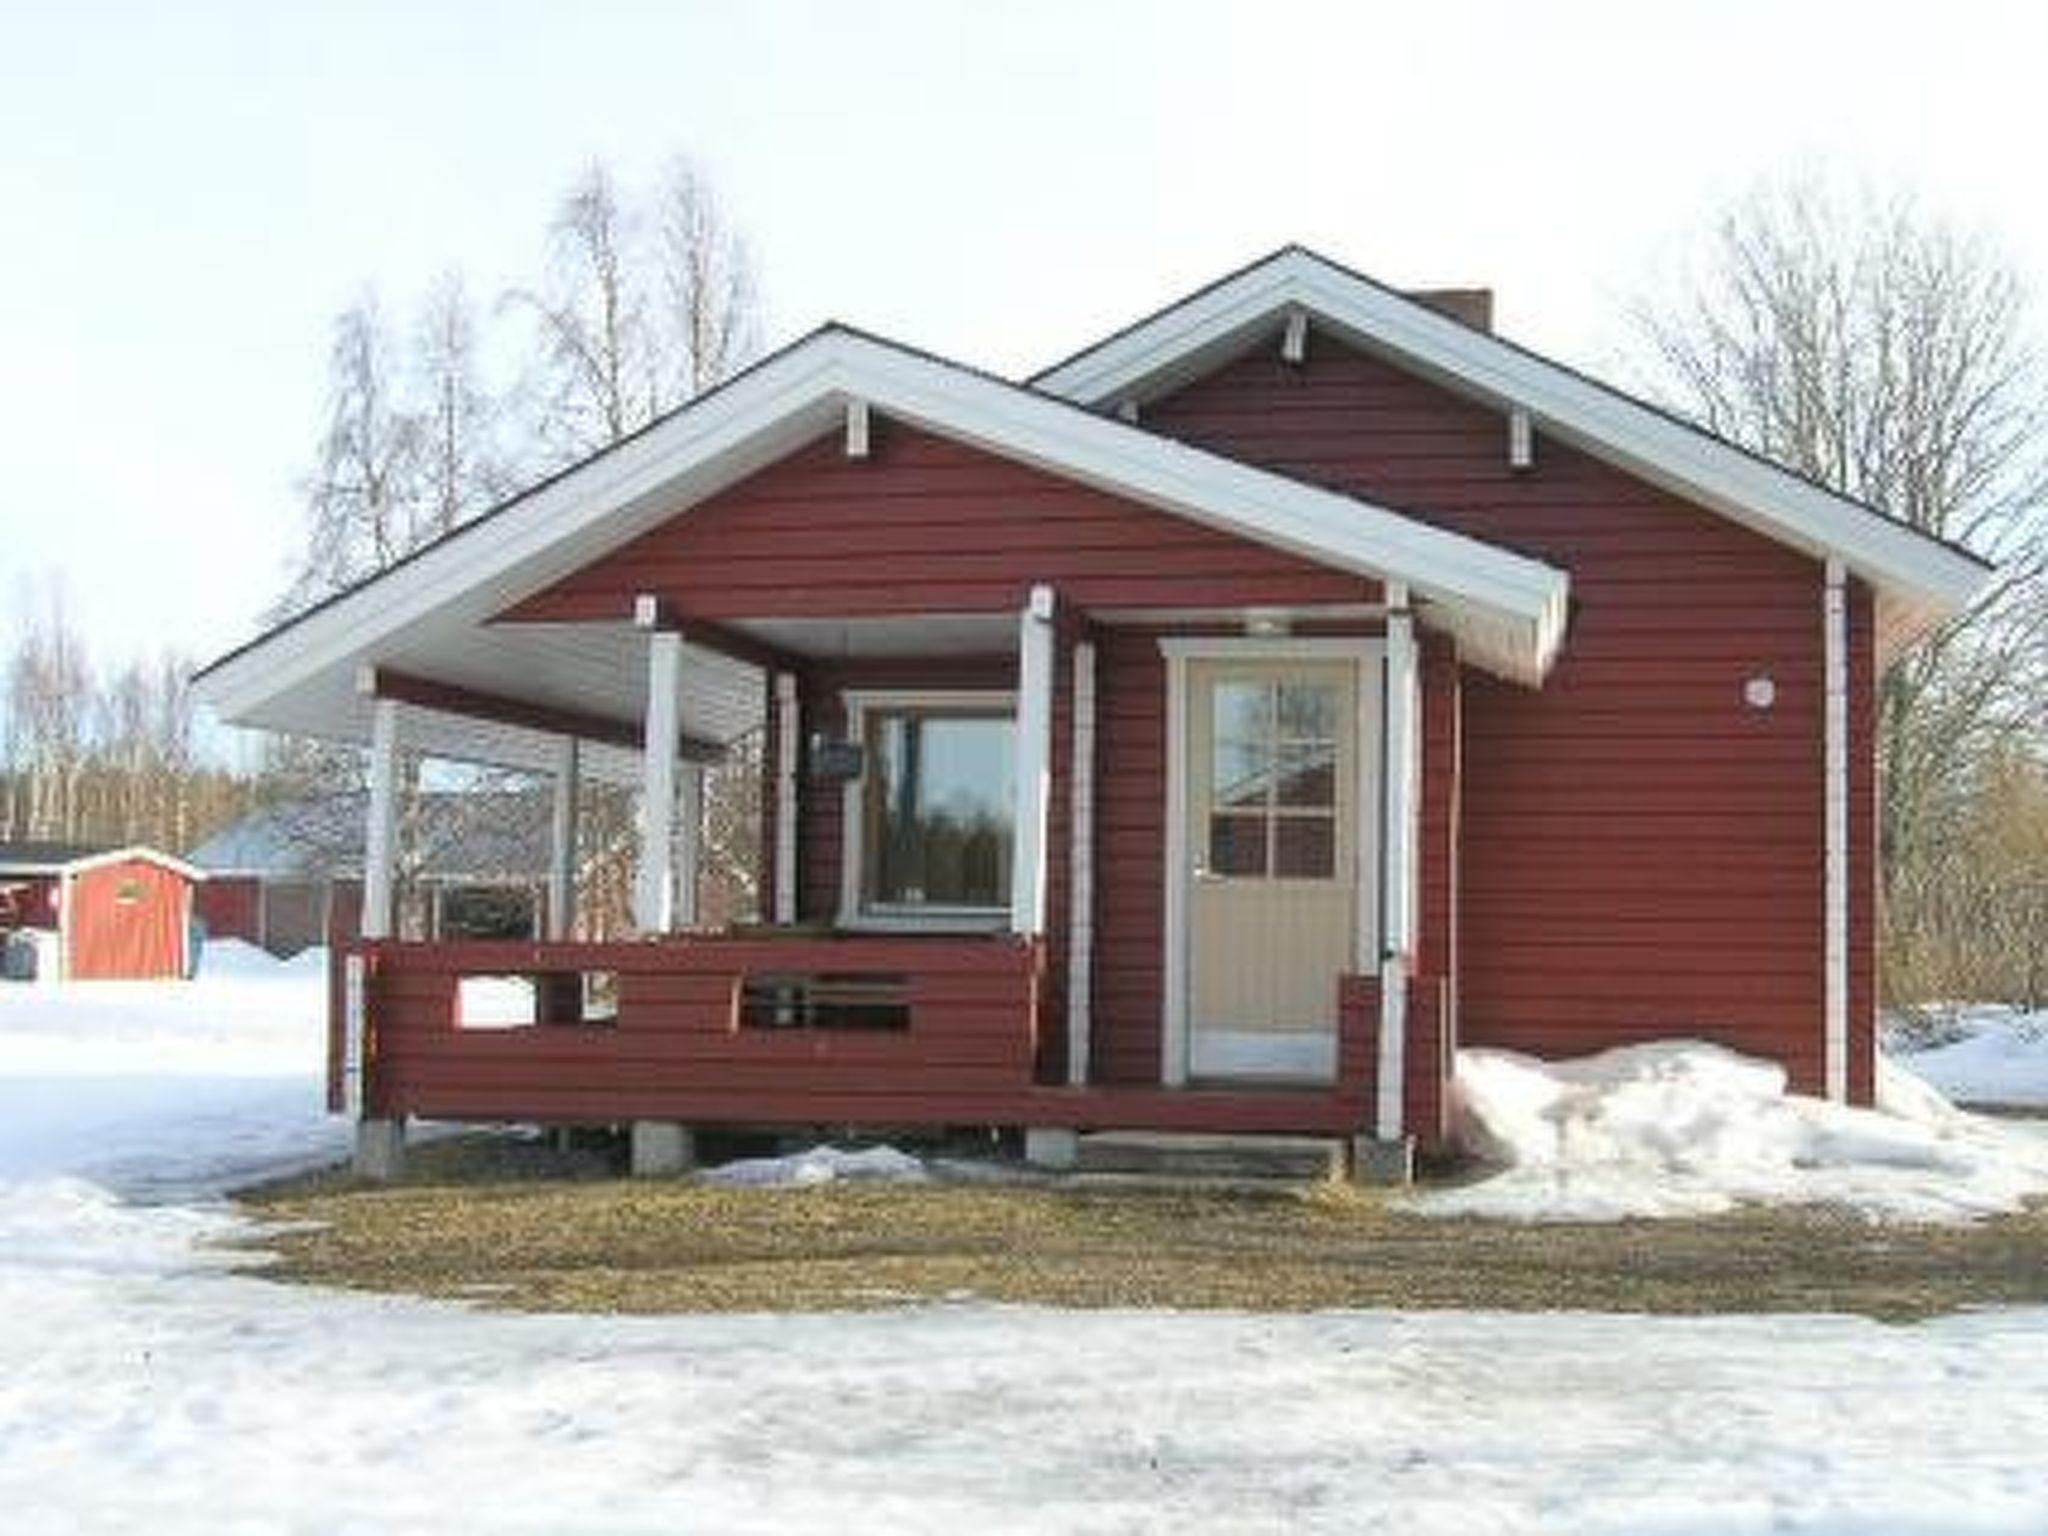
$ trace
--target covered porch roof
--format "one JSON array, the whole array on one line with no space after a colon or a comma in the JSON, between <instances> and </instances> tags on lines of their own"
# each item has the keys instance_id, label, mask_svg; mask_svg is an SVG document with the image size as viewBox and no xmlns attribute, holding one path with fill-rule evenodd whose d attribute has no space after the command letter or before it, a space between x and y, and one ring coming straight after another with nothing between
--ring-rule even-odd
<instances>
[{"instance_id":1,"label":"covered porch roof","mask_svg":"<svg viewBox=\"0 0 2048 1536\"><path fill-rule=\"evenodd\" d=\"M563 734L590 742L585 771L631 781L647 702L648 648L628 612L606 622L504 622L507 609L760 469L873 410L930 432L1408 594L1423 624L1454 636L1463 660L1522 683L1540 683L1563 637L1569 578L1552 567L1369 503L1202 451L1026 388L838 326L803 339L615 447L554 477L402 562L211 664L197 679L200 693L228 722L356 743L369 740L374 696L410 698L407 740L430 753L543 770ZM1015 611L898 617L790 618L767 613L707 633L681 616L686 647L680 720L687 744L711 750L757 727L763 715L763 667L777 658L1013 648Z\"/></svg>"}]
</instances>

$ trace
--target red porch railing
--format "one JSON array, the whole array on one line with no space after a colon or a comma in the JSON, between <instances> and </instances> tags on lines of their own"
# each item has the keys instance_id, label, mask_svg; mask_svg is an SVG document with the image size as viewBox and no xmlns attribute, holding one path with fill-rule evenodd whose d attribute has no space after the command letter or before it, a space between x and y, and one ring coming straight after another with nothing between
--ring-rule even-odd
<instances>
[{"instance_id":1,"label":"red porch railing","mask_svg":"<svg viewBox=\"0 0 2048 1536\"><path fill-rule=\"evenodd\" d=\"M664 1119L703 1123L1003 1123L1033 1080L1039 1053L1042 946L1006 937L688 937L614 943L355 943L336 951L330 1047L330 1104L340 1107L344 1022L342 978L348 955L363 959L365 1028L364 1110L368 1115L579 1123ZM531 998L531 1022L510 1024L463 1016L464 980L508 977L527 985L498 991Z\"/></svg>"}]
</instances>

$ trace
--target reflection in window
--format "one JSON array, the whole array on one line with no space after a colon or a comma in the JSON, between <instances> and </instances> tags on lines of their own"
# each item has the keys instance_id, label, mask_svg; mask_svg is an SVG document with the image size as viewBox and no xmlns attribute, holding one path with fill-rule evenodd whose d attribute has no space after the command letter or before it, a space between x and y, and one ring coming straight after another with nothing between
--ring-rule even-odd
<instances>
[{"instance_id":1,"label":"reflection in window","mask_svg":"<svg viewBox=\"0 0 2048 1536\"><path fill-rule=\"evenodd\" d=\"M1216 681L1212 689L1211 809L1207 868L1213 875L1240 878L1329 879L1336 875L1337 740L1341 706L1337 684L1271 680Z\"/></svg>"},{"instance_id":2,"label":"reflection in window","mask_svg":"<svg viewBox=\"0 0 2048 1536\"><path fill-rule=\"evenodd\" d=\"M1014 724L1010 716L915 709L870 710L865 719L866 770L863 788L865 864L862 895L868 907L982 911L1004 910L1009 906L1014 786Z\"/></svg>"}]
</instances>

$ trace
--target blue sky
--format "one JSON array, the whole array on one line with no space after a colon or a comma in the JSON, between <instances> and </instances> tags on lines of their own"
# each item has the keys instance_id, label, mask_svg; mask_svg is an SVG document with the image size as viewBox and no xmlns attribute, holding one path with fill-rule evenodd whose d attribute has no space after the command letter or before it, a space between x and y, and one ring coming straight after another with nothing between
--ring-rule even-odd
<instances>
[{"instance_id":1,"label":"blue sky","mask_svg":"<svg viewBox=\"0 0 2048 1536\"><path fill-rule=\"evenodd\" d=\"M1621 303L1676 257L1712 207L1767 173L1813 164L1917 187L1936 207L1992 232L2048 297L2048 200L2040 196L2038 70L2048 54L2048 6L1824 4L1088 4L232 5L0 5L0 631L23 600L58 582L103 662L169 645L202 657L245 638L279 586L299 529L296 490L319 428L328 319L368 281L401 307L452 264L485 296L535 267L550 204L593 155L635 176L682 149L702 161L758 250L775 340L836 316L1001 370L1023 372L1275 245L1297 238L1397 283L1490 283L1511 335L1598 367L1618 355Z\"/></svg>"}]
</instances>

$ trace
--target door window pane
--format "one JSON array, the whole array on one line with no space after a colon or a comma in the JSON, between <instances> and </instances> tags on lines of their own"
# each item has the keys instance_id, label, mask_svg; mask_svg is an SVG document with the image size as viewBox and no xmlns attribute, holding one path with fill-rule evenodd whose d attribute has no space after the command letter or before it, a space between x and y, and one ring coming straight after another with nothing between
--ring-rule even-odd
<instances>
[{"instance_id":1,"label":"door window pane","mask_svg":"<svg viewBox=\"0 0 2048 1536\"><path fill-rule=\"evenodd\" d=\"M1274 800L1277 806L1303 808L1334 808L1336 755L1335 743L1319 743L1314 745L1290 745L1279 748Z\"/></svg>"},{"instance_id":2,"label":"door window pane","mask_svg":"<svg viewBox=\"0 0 2048 1536\"><path fill-rule=\"evenodd\" d=\"M1336 734L1339 709L1336 684L1322 683L1283 682L1275 684L1278 735L1283 739L1328 741Z\"/></svg>"},{"instance_id":3,"label":"door window pane","mask_svg":"<svg viewBox=\"0 0 2048 1536\"><path fill-rule=\"evenodd\" d=\"M867 719L864 795L867 828L865 886L869 901L884 906L923 906L996 910L1008 906L1014 793L1014 725L1011 718L894 710L872 712Z\"/></svg>"},{"instance_id":4,"label":"door window pane","mask_svg":"<svg viewBox=\"0 0 2048 1536\"><path fill-rule=\"evenodd\" d=\"M1218 681L1213 686L1213 733L1218 738L1262 743L1272 735L1274 684L1262 681Z\"/></svg>"},{"instance_id":5,"label":"door window pane","mask_svg":"<svg viewBox=\"0 0 2048 1536\"><path fill-rule=\"evenodd\" d=\"M1325 816L1281 817L1274 822L1274 875L1279 878L1328 879L1335 875L1335 828L1333 819Z\"/></svg>"},{"instance_id":6,"label":"door window pane","mask_svg":"<svg viewBox=\"0 0 2048 1536\"><path fill-rule=\"evenodd\" d=\"M1343 697L1336 683L1232 679L1211 684L1211 774L1206 872L1212 876L1239 878L1328 879L1336 877L1338 732L1343 714Z\"/></svg>"},{"instance_id":7,"label":"door window pane","mask_svg":"<svg viewBox=\"0 0 2048 1536\"><path fill-rule=\"evenodd\" d=\"M1260 877L1267 873L1267 818L1261 814L1233 814L1217 813L1210 817L1208 871L1215 875L1237 877Z\"/></svg>"},{"instance_id":8,"label":"door window pane","mask_svg":"<svg viewBox=\"0 0 2048 1536\"><path fill-rule=\"evenodd\" d=\"M1263 740L1228 739L1219 736L1214 743L1212 791L1215 804L1219 806L1263 808L1270 799L1273 763L1267 743Z\"/></svg>"}]
</instances>

